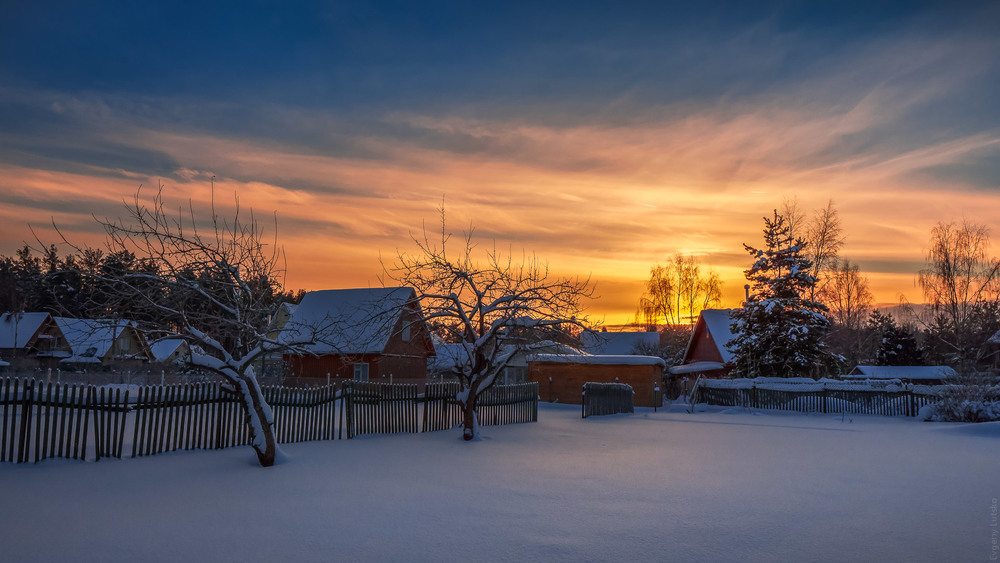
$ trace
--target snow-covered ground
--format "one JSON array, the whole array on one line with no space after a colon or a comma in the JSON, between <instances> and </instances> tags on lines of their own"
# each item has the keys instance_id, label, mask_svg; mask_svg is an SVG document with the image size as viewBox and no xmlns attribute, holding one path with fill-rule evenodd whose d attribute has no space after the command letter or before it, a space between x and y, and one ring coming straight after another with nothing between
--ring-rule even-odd
<instances>
[{"instance_id":1,"label":"snow-covered ground","mask_svg":"<svg viewBox=\"0 0 1000 563\"><path fill-rule=\"evenodd\" d=\"M541 405L538 423L485 428L482 442L462 443L459 430L417 435L368 436L353 440L285 445L288 462L269 469L259 468L249 447L209 452L178 452L147 458L89 462L47 460L36 466L0 465L0 559L7 561L719 561L988 561L996 538L997 499L1000 495L1000 423L957 425L870 416L764 414L718 409L697 413L641 410L635 414L579 419L579 406Z\"/></svg>"}]
</instances>

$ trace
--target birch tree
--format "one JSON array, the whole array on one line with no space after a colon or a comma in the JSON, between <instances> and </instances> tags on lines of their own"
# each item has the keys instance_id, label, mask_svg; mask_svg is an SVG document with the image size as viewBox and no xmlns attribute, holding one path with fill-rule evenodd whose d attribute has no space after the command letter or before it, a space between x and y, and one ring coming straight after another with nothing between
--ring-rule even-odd
<instances>
[{"instance_id":1,"label":"birch tree","mask_svg":"<svg viewBox=\"0 0 1000 563\"><path fill-rule=\"evenodd\" d=\"M662 322L673 326L685 324L684 320L693 321L699 311L718 305L721 301L721 278L713 271L703 274L700 265L694 257L678 253L664 265L657 265L651 268L650 278L646 283L646 290L639 300L636 312L636 321L654 327Z\"/></svg>"},{"instance_id":2,"label":"birch tree","mask_svg":"<svg viewBox=\"0 0 1000 563\"><path fill-rule=\"evenodd\" d=\"M931 231L930 246L926 256L926 267L919 272L917 280L926 301L932 308L934 318L932 323L925 323L925 327L939 345L951 351L951 358L960 372L966 374L974 372L978 364L990 354L988 343L997 329L997 312L1000 308L1000 259L990 255L990 233L985 225L964 221L960 223L938 223Z\"/></svg>"}]
</instances>

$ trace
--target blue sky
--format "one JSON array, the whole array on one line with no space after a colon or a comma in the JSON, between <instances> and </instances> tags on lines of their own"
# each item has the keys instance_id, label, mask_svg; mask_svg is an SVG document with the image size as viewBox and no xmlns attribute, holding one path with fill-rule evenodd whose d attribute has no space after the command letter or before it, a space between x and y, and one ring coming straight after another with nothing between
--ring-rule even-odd
<instances>
[{"instance_id":1,"label":"blue sky","mask_svg":"<svg viewBox=\"0 0 1000 563\"><path fill-rule=\"evenodd\" d=\"M12 223L0 229L0 252L9 252L31 236L26 227L56 221L82 236L94 236L91 214L112 214L137 185L163 184L177 199L203 199L211 175L257 208L278 210L290 257L290 284L313 288L374 283L378 254L402 246L445 194L459 226L476 220L480 234L549 256L561 272L582 266L606 283L608 310L625 311L651 265L677 251L694 252L728 276L738 299L742 241L757 236L759 217L787 197L798 197L808 209L834 198L852 235L847 250L867 268L884 301L906 288L933 222L966 217L1000 228L1000 103L1000 4L987 2L468 3L412 2L284 3L33 2L8 5L0 29L0 201ZM319 238L348 268L334 268L298 248Z\"/></svg>"}]
</instances>

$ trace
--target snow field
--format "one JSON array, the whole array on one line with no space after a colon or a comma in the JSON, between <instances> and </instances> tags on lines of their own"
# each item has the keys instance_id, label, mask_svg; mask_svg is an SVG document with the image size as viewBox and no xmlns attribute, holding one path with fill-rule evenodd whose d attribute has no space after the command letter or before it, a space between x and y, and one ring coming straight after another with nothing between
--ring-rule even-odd
<instances>
[{"instance_id":1,"label":"snow field","mask_svg":"<svg viewBox=\"0 0 1000 563\"><path fill-rule=\"evenodd\" d=\"M0 498L4 499L0 537L5 561L659 561L972 561L989 559L991 547L991 505L999 494L1000 422L975 425L924 423L902 418L753 412L711 407L700 413L640 410L635 414L581 419L578 405L540 405L539 423L483 428L484 440L465 444L459 430L424 434L360 437L354 440L283 445L288 462L262 470L249 447L207 452L179 452L147 458L90 462L47 460L36 466L0 465Z\"/></svg>"}]
</instances>

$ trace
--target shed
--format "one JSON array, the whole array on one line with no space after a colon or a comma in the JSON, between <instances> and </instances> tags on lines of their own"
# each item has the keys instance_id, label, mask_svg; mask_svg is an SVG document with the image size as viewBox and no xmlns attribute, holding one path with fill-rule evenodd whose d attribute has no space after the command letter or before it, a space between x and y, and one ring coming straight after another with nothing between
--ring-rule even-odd
<instances>
[{"instance_id":1,"label":"shed","mask_svg":"<svg viewBox=\"0 0 1000 563\"><path fill-rule=\"evenodd\" d=\"M658 332L597 332L587 331L580 334L581 347L584 352L595 355L642 355L642 352L654 351L660 345L660 336Z\"/></svg>"},{"instance_id":2,"label":"shed","mask_svg":"<svg viewBox=\"0 0 1000 563\"><path fill-rule=\"evenodd\" d=\"M957 377L957 372L949 366L868 366L858 365L842 379L855 380L863 379L880 380L897 379L906 383L916 383L926 385L935 385L945 383Z\"/></svg>"},{"instance_id":3,"label":"shed","mask_svg":"<svg viewBox=\"0 0 1000 563\"><path fill-rule=\"evenodd\" d=\"M165 338L150 343L151 361L162 364L177 363L182 363L190 360L191 351L191 347L185 339L181 338Z\"/></svg>"},{"instance_id":4,"label":"shed","mask_svg":"<svg viewBox=\"0 0 1000 563\"><path fill-rule=\"evenodd\" d=\"M730 309L704 309L699 315L686 348L682 365L669 368L670 375L680 376L695 374L704 377L725 377L729 372L724 366L732 360L732 354L727 346L734 336L730 329L732 322Z\"/></svg>"},{"instance_id":5,"label":"shed","mask_svg":"<svg viewBox=\"0 0 1000 563\"><path fill-rule=\"evenodd\" d=\"M616 382L630 384L635 392L634 401L635 406L654 406L655 389L661 385L665 363L661 358L649 356L625 355L568 355L538 354L528 356L528 381L538 381L540 399L544 401L581 404L583 384L588 382L609 383Z\"/></svg>"}]
</instances>

